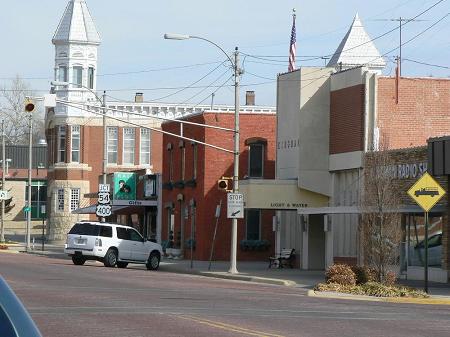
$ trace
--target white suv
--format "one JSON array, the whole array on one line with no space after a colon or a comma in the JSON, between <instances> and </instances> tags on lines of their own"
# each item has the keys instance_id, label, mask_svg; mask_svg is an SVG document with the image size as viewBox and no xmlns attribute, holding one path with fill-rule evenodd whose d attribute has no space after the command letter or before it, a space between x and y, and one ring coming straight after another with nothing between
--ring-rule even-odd
<instances>
[{"instance_id":1,"label":"white suv","mask_svg":"<svg viewBox=\"0 0 450 337\"><path fill-rule=\"evenodd\" d=\"M92 222L77 222L68 233L64 252L71 256L74 265L83 265L88 260L95 260L103 262L106 267L114 267L125 268L130 263L135 263L146 264L147 269L152 270L158 269L162 253L162 248L159 244L146 240L132 227L108 223Z\"/></svg>"}]
</instances>

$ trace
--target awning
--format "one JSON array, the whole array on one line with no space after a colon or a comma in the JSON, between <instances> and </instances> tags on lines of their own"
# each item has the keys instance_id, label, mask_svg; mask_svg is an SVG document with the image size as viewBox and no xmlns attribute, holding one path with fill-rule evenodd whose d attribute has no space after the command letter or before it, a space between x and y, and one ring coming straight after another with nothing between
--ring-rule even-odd
<instances>
[{"instance_id":1,"label":"awning","mask_svg":"<svg viewBox=\"0 0 450 337\"><path fill-rule=\"evenodd\" d=\"M360 214L373 212L377 209L373 208L363 208L356 206L335 206L333 207L328 207L306 208L298 208L297 213L301 215L326 214ZM385 212L388 213L424 213L423 209L416 205L403 205L396 209L386 209ZM447 206L439 204L435 206L431 209L429 213L443 213L447 211Z\"/></svg>"},{"instance_id":2,"label":"awning","mask_svg":"<svg viewBox=\"0 0 450 337\"><path fill-rule=\"evenodd\" d=\"M81 208L79 208L71 212L73 214L96 214L96 204ZM128 207L129 206L112 206L112 213L116 213L117 211Z\"/></svg>"}]
</instances>

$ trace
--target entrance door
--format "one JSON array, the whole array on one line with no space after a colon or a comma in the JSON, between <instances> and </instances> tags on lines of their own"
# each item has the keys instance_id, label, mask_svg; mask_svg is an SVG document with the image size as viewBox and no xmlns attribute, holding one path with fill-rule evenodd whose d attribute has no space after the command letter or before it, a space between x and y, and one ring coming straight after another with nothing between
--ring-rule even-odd
<instances>
[{"instance_id":1,"label":"entrance door","mask_svg":"<svg viewBox=\"0 0 450 337\"><path fill-rule=\"evenodd\" d=\"M325 239L324 224L323 222L324 216L319 214L320 215L310 215L309 218L308 243L308 269L313 270L325 270Z\"/></svg>"}]
</instances>

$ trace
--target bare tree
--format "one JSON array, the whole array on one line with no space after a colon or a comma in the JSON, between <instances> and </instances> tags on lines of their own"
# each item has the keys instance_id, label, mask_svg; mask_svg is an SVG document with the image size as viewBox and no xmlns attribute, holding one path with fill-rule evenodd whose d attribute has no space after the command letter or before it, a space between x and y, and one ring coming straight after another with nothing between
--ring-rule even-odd
<instances>
[{"instance_id":1,"label":"bare tree","mask_svg":"<svg viewBox=\"0 0 450 337\"><path fill-rule=\"evenodd\" d=\"M24 103L27 96L34 96L34 94L27 83L22 80L18 75L10 81L9 85L0 86L0 99L1 114L0 118L3 118L5 122L5 128L6 142L13 145L26 144L28 143L29 114L24 111ZM45 138L42 108L38 105L36 105L36 110L32 113L33 127L33 136L34 142L41 138Z\"/></svg>"},{"instance_id":2,"label":"bare tree","mask_svg":"<svg viewBox=\"0 0 450 337\"><path fill-rule=\"evenodd\" d=\"M397 264L401 237L401 229L399 209L400 201L399 190L396 186L396 179L393 173L394 163L388 151L375 151L366 153L364 161L364 188L362 198L362 208L363 212L361 226L365 260L365 264L375 270L377 275L378 281L384 282L389 271L389 267Z\"/></svg>"}]
</instances>

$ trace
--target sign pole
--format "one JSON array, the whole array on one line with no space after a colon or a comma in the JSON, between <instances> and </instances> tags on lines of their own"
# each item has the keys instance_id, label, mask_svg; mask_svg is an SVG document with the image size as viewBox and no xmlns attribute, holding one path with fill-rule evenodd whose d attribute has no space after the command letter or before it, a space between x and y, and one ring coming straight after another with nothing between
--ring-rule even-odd
<instances>
[{"instance_id":1,"label":"sign pole","mask_svg":"<svg viewBox=\"0 0 450 337\"><path fill-rule=\"evenodd\" d=\"M427 294L428 292L428 227L429 225L428 212L426 212L424 213L425 217L425 255L424 274L424 290Z\"/></svg>"}]
</instances>

